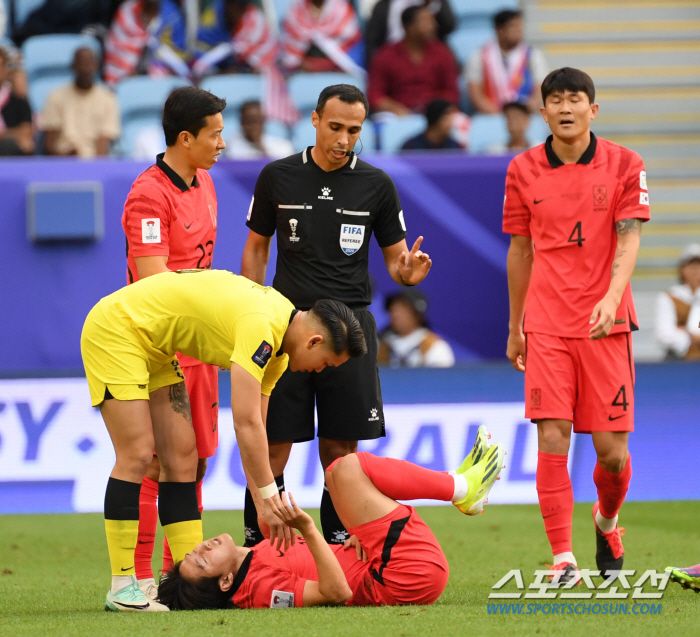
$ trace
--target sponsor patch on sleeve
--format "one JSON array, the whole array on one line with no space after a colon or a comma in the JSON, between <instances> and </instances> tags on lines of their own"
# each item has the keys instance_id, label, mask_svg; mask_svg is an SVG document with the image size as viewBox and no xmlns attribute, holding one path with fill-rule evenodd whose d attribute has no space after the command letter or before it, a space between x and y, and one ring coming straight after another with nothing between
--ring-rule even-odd
<instances>
[{"instance_id":1,"label":"sponsor patch on sleeve","mask_svg":"<svg viewBox=\"0 0 700 637\"><path fill-rule=\"evenodd\" d=\"M272 346L268 343L263 340L259 347L253 355L252 358L253 362L261 368L264 368L270 359L272 352Z\"/></svg>"},{"instance_id":2,"label":"sponsor patch on sleeve","mask_svg":"<svg viewBox=\"0 0 700 637\"><path fill-rule=\"evenodd\" d=\"M640 205L644 205L649 206L649 197L648 192L643 191L641 192L640 193L640 197L639 201Z\"/></svg>"},{"instance_id":3,"label":"sponsor patch on sleeve","mask_svg":"<svg viewBox=\"0 0 700 637\"><path fill-rule=\"evenodd\" d=\"M160 218L150 218L148 219L142 219L142 243L161 243L161 235Z\"/></svg>"},{"instance_id":4,"label":"sponsor patch on sleeve","mask_svg":"<svg viewBox=\"0 0 700 637\"><path fill-rule=\"evenodd\" d=\"M647 186L646 173L645 171L640 171L640 188L644 190L647 190Z\"/></svg>"},{"instance_id":5,"label":"sponsor patch on sleeve","mask_svg":"<svg viewBox=\"0 0 700 637\"><path fill-rule=\"evenodd\" d=\"M403 231L406 232L406 226L403 211L401 210L398 215L401 226Z\"/></svg>"},{"instance_id":6,"label":"sponsor patch on sleeve","mask_svg":"<svg viewBox=\"0 0 700 637\"><path fill-rule=\"evenodd\" d=\"M275 590L272 591L271 601L270 608L294 608L294 593Z\"/></svg>"}]
</instances>

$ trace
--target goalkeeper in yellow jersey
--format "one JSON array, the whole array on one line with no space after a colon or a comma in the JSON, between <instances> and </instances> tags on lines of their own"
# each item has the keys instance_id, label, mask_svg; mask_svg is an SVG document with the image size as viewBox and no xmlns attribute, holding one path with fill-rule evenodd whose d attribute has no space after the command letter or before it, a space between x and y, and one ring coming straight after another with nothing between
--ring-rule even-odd
<instances>
[{"instance_id":1,"label":"goalkeeper in yellow jersey","mask_svg":"<svg viewBox=\"0 0 700 637\"><path fill-rule=\"evenodd\" d=\"M366 344L360 325L350 309L338 301L320 300L307 312L297 311L281 293L226 271L192 270L155 274L103 298L88 314L82 333L81 350L93 407L98 405L115 448L116 460L105 494L105 523L113 582L106 600L107 611L151 611L168 609L146 597L137 586L134 573L134 550L137 540L140 485L155 448L162 466L158 514L176 562L203 540L195 488L197 452L184 376L174 353L180 352L203 362L231 369L233 422L248 482L253 488L259 519L269 527L271 540L279 546L294 541L289 529L276 514L282 505L269 464L265 423L269 395L288 364L292 371L320 371L366 353Z\"/></svg>"}]
</instances>

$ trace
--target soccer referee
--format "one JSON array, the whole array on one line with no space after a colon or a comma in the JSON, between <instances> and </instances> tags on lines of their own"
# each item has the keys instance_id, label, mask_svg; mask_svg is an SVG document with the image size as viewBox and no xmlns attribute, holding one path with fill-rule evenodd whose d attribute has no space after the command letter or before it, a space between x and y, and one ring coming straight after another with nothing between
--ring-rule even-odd
<instances>
[{"instance_id":1,"label":"soccer referee","mask_svg":"<svg viewBox=\"0 0 700 637\"><path fill-rule=\"evenodd\" d=\"M277 233L278 258L273 286L301 309L311 308L317 299L328 298L341 301L353 309L363 329L369 353L336 369L326 369L320 372L285 372L271 395L267 417L270 465L281 491L284 487L283 472L293 443L312 440L315 434L314 405L317 412L320 460L324 470L336 459L357 451L357 441L385 436L383 406L377 364L377 335L375 319L368 310L371 298L368 264L370 235L374 233L383 253L388 272L398 284L412 286L423 281L433 262L419 249L423 238L419 236L410 252L407 246L404 216L396 189L389 175L359 159L353 151L368 112L368 100L362 91L351 85L333 85L322 90L311 119L316 131L316 144L295 155L267 164L258 178L246 225L250 228L242 262L242 275L259 283L264 283L272 236ZM326 542L342 544L348 535L335 510L325 487L321 503L321 520ZM245 508L246 546L253 546L262 540L251 493L247 490Z\"/></svg>"}]
</instances>

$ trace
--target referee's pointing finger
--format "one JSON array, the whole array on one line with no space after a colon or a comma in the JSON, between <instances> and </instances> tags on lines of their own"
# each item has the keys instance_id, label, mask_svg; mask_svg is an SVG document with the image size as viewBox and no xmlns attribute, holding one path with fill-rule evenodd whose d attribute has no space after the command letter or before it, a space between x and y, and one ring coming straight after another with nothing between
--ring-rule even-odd
<instances>
[{"instance_id":1,"label":"referee's pointing finger","mask_svg":"<svg viewBox=\"0 0 700 637\"><path fill-rule=\"evenodd\" d=\"M411 252L416 253L418 250L423 240L423 236L419 236L416 240L412 248Z\"/></svg>"}]
</instances>

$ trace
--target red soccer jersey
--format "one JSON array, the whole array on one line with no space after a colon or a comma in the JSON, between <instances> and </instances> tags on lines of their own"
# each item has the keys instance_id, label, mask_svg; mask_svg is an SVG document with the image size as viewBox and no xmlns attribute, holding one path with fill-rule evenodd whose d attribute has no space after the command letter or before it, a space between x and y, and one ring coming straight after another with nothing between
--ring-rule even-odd
<instances>
[{"instance_id":1,"label":"red soccer jersey","mask_svg":"<svg viewBox=\"0 0 700 637\"><path fill-rule=\"evenodd\" d=\"M162 154L157 156L157 162L141 174L134 183L125 204L122 223L127 240L127 284L138 280L138 271L135 264L135 257L158 256L168 256L167 266L170 270L202 268L211 268L216 237L217 217L217 199L212 179L206 170L198 169L191 188L164 162Z\"/></svg>"},{"instance_id":2,"label":"red soccer jersey","mask_svg":"<svg viewBox=\"0 0 700 637\"><path fill-rule=\"evenodd\" d=\"M611 279L611 270L617 243L615 223L621 219L636 218L645 221L650 218L649 203L644 164L637 153L606 140L598 139L591 132L591 144L576 164L563 164L553 151L550 137L547 142L517 156L511 162L507 172L503 227L505 233L532 237L535 247L534 266L526 300L524 330L569 338L588 338L590 326L589 321L594 307L607 293ZM612 333L628 332L637 328L637 320L629 283L618 309Z\"/></svg>"},{"instance_id":3,"label":"red soccer jersey","mask_svg":"<svg viewBox=\"0 0 700 637\"><path fill-rule=\"evenodd\" d=\"M206 170L198 169L191 186L187 185L182 178L163 161L163 154L159 154L155 164L142 173L135 181L125 203L122 224L126 237L127 267L127 284L137 281L139 277L134 257L159 256L168 256L167 266L170 270L204 268L210 269L216 240L217 216L217 201L213 181ZM180 365L189 366L200 363L196 360L179 354Z\"/></svg>"},{"instance_id":4,"label":"red soccer jersey","mask_svg":"<svg viewBox=\"0 0 700 637\"><path fill-rule=\"evenodd\" d=\"M318 572L310 550L302 537L297 536L295 545L284 551L274 550L266 540L254 547L245 559L234 580L232 602L240 608L271 608L302 607L304 586L307 580L318 581ZM357 559L355 549L345 550L342 545L330 545L344 572L349 585L353 592L353 598L347 605L362 606L382 604L381 598L374 591L374 581L371 576L369 563Z\"/></svg>"}]
</instances>

